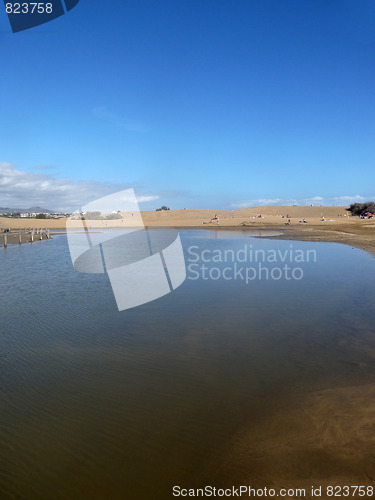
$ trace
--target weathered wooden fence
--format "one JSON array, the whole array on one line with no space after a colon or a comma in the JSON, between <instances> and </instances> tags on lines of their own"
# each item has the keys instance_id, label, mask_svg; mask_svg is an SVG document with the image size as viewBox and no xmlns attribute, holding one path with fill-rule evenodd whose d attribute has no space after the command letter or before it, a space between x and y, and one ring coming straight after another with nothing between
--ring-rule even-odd
<instances>
[{"instance_id":1,"label":"weathered wooden fence","mask_svg":"<svg viewBox=\"0 0 375 500\"><path fill-rule=\"evenodd\" d=\"M15 244L32 243L36 240L40 241L46 239L50 239L50 230L47 228L21 228L12 230L8 229L0 230L0 245L2 244L4 248L7 248L8 244Z\"/></svg>"}]
</instances>

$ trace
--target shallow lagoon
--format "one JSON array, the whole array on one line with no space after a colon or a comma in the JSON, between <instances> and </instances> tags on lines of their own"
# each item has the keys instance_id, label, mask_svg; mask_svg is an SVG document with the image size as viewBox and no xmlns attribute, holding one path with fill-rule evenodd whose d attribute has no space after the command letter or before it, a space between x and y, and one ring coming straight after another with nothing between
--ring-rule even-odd
<instances>
[{"instance_id":1,"label":"shallow lagoon","mask_svg":"<svg viewBox=\"0 0 375 500\"><path fill-rule=\"evenodd\" d=\"M363 445L365 429L374 429L371 387L375 376L374 297L375 258L363 251L339 244L280 241L256 237L248 231L180 231L188 267L186 282L172 293L135 309L118 312L107 277L76 273L72 267L65 236L55 236L54 240L9 248L0 253L0 292L2 307L1 349L0 490L2 498L116 498L163 499L172 497L172 485L190 487L206 485L229 486L238 484L310 486L312 479L319 484L334 479L352 484L372 480L371 451ZM222 270L233 267L233 262L192 262L191 245L195 254L208 256L218 249L229 255L251 245L253 251L316 251L316 260L289 264L303 269L302 279L265 279L246 280ZM188 268L191 263L219 269L207 279ZM352 424L360 420L357 412L368 417L359 430ZM265 262L269 270L284 263ZM341 449L344 430L347 455ZM243 262L241 266L254 267L254 262Z\"/></svg>"}]
</instances>

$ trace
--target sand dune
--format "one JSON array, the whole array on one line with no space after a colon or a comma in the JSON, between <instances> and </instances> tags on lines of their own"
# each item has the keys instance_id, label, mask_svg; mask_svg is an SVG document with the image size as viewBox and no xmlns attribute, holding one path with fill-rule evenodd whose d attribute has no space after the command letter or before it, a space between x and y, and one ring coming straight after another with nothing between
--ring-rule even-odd
<instances>
[{"instance_id":1,"label":"sand dune","mask_svg":"<svg viewBox=\"0 0 375 500\"><path fill-rule=\"evenodd\" d=\"M267 206L263 207L255 207L233 210L201 209L192 209L161 211L141 211L144 224L152 226L174 226L178 227L201 226L217 214L220 220L220 226L240 226L244 223L265 224L285 224L283 217L290 216L292 224L306 218L311 223L319 223L322 213L326 219L339 219L341 223L350 220L358 220L357 218L343 217L348 214L345 207L285 206ZM42 228L47 227L51 229L65 229L66 219L52 219L0 218L1 228L37 227ZM110 227L122 226L118 220L105 222ZM126 221L131 221L132 217L130 213L122 213Z\"/></svg>"},{"instance_id":2,"label":"sand dune","mask_svg":"<svg viewBox=\"0 0 375 500\"><path fill-rule=\"evenodd\" d=\"M194 209L173 210L160 212L152 211L141 211L144 224L151 227L165 227L188 228L214 229L218 227L222 229L273 229L282 230L283 235L278 238L312 241L329 241L347 244L367 250L375 254L375 220L362 220L357 217L352 217L344 206L335 207L321 206L261 206L234 210ZM0 218L0 227L13 229L24 228L46 228L65 231L67 219L52 219ZM135 219L132 214L124 212L122 220L101 221L85 221L87 227L103 229L132 226ZM219 224L207 224L216 214L219 218ZM82 223L78 220L71 223L71 227L82 228ZM288 215L290 219L290 225L286 225ZM324 221L320 220L323 214ZM302 222L305 218L306 223Z\"/></svg>"},{"instance_id":3,"label":"sand dune","mask_svg":"<svg viewBox=\"0 0 375 500\"><path fill-rule=\"evenodd\" d=\"M290 223L297 223L305 218L312 223L316 223L320 221L322 213L326 219L347 220L351 217L345 217L348 213L344 207L286 206L265 206L263 207L255 207L233 210L219 210L197 209L178 210L163 212L142 212L142 216L146 225L175 225L180 227L197 226L203 225L204 222L209 222L211 218L218 214L220 221L220 226L240 226L244 223L281 225L285 225L285 219L288 215L292 219Z\"/></svg>"}]
</instances>

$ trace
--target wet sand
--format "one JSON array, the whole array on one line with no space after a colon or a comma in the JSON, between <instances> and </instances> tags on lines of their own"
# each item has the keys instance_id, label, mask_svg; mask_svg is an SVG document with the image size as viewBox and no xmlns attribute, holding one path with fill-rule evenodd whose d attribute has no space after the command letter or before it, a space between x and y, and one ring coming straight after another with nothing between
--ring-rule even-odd
<instances>
[{"instance_id":1,"label":"wet sand","mask_svg":"<svg viewBox=\"0 0 375 500\"><path fill-rule=\"evenodd\" d=\"M304 224L285 226L281 228L280 225L268 225L244 226L246 228L275 230L275 238L285 240L292 240L318 242L331 242L344 244L367 251L375 255L375 221L369 220L362 220L358 219L355 221L351 221L344 224L334 224L324 225L324 223L318 224ZM281 230L284 234L279 234Z\"/></svg>"},{"instance_id":2,"label":"wet sand","mask_svg":"<svg viewBox=\"0 0 375 500\"><path fill-rule=\"evenodd\" d=\"M308 493L312 485L316 486L374 485L375 477L375 463L373 450L375 445L374 429L375 425L375 389L372 383L358 386L334 387L306 393L299 401L278 401L278 405L267 417L253 425L240 431L228 454L227 464L232 465L224 471L228 480L231 475L238 478L241 484L250 482L252 487L261 488L305 488ZM321 498L328 498L324 493ZM312 497L307 493L306 498Z\"/></svg>"}]
</instances>

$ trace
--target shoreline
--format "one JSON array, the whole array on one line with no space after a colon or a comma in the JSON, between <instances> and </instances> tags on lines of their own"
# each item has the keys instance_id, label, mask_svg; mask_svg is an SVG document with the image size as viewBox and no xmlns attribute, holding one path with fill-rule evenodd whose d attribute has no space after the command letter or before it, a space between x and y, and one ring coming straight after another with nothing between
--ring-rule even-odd
<instances>
[{"instance_id":1,"label":"shoreline","mask_svg":"<svg viewBox=\"0 0 375 500\"><path fill-rule=\"evenodd\" d=\"M351 232L343 231L343 227L335 228L330 227L324 228L313 226L308 227L292 226L281 227L277 225L268 225L249 226L196 226L167 226L177 230L191 229L195 230L222 231L235 231L250 232L263 231L267 232L274 231L276 234L255 235L256 238L261 238L294 241L338 243L353 247L367 252L371 254L375 257L375 235L361 234L361 232ZM67 231L58 231L51 233L50 240L55 236L67 234ZM18 244L17 233L10 233L14 238L15 241L9 241L9 244ZM157 226L149 225L145 228L154 228ZM122 229L124 228L118 227L112 229ZM48 239L43 236L43 240ZM100 230L106 230L105 227Z\"/></svg>"},{"instance_id":2,"label":"shoreline","mask_svg":"<svg viewBox=\"0 0 375 500\"><path fill-rule=\"evenodd\" d=\"M233 231L276 231L276 235L260 235L260 237L287 240L318 242L331 242L345 244L368 252L375 256L375 219L360 219L349 214L345 206L338 207L318 206L262 206L231 210L189 209L161 211L140 211L141 219L135 220L130 212L121 212L122 220L86 220L85 229L99 230L134 227L135 223L141 221L145 227L155 227L181 229ZM5 229L10 228L12 234L22 228L28 228L36 231L43 228L51 230L51 236L66 233L66 224L68 219L44 219L8 218L0 217L0 228ZM75 230L84 229L81 220L69 220L69 227ZM219 224L208 224L215 216L220 219Z\"/></svg>"},{"instance_id":3,"label":"shoreline","mask_svg":"<svg viewBox=\"0 0 375 500\"><path fill-rule=\"evenodd\" d=\"M243 231L275 231L276 235L260 235L254 237L261 238L284 240L313 242L340 243L366 251L370 253L375 257L375 224L373 225L374 234L365 234L361 231L355 232L344 231L342 227L330 227L324 228L313 226L308 227L304 226L288 226L282 227L278 225L268 225L249 226L211 226L207 227L195 226L170 226L177 230L190 229L200 230ZM351 228L353 231L358 228Z\"/></svg>"}]
</instances>

